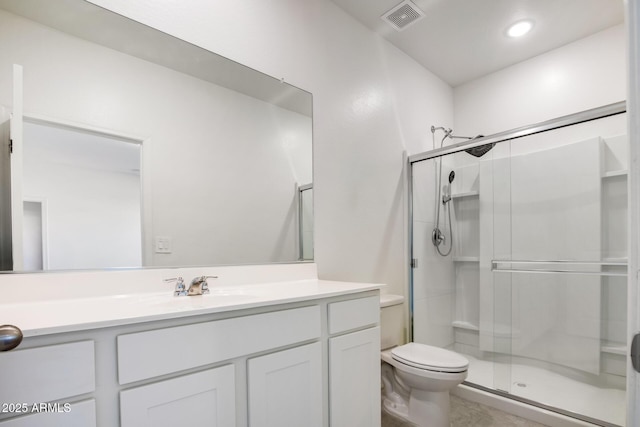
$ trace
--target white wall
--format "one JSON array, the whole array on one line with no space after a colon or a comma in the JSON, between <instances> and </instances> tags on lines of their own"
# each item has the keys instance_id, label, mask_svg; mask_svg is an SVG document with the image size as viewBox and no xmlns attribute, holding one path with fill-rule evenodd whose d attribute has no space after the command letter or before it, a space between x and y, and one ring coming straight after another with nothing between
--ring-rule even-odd
<instances>
[{"instance_id":1,"label":"white wall","mask_svg":"<svg viewBox=\"0 0 640 427\"><path fill-rule=\"evenodd\" d=\"M42 201L44 206L42 214L46 223L43 237L47 246L48 264L45 268L54 270L107 268L112 267L140 267L142 263L140 160L140 147L130 143L25 122L24 131L24 145L23 194L25 199ZM97 152L114 152L118 160L97 162L91 160Z\"/></svg>"},{"instance_id":2,"label":"white wall","mask_svg":"<svg viewBox=\"0 0 640 427\"><path fill-rule=\"evenodd\" d=\"M583 39L457 87L454 91L455 119L455 134L473 136L479 134L487 135L621 101L626 99L626 46L624 25L618 25Z\"/></svg>"},{"instance_id":3,"label":"white wall","mask_svg":"<svg viewBox=\"0 0 640 427\"><path fill-rule=\"evenodd\" d=\"M93 2L254 68L312 92L314 97L314 150L315 256L321 278L389 283L389 292L403 293L406 272L402 156L404 149L412 154L431 147L430 128L432 123L452 125L452 93L450 87L356 21L328 0L290 0L226 2L199 0L188 2L163 2L160 7L156 1L93 0Z\"/></svg>"},{"instance_id":4,"label":"white wall","mask_svg":"<svg viewBox=\"0 0 640 427\"><path fill-rule=\"evenodd\" d=\"M96 127L113 133L138 136L143 141L144 229L147 241L144 265L211 265L293 261L297 260L296 182L311 182L311 118L171 70L74 38L7 13L0 14L0 39L2 52L0 81L3 89L0 104L10 105L11 62L24 65L24 97L25 113ZM172 239L172 254L155 254L153 248L154 236L166 236ZM301 158L308 160L303 168Z\"/></svg>"}]
</instances>

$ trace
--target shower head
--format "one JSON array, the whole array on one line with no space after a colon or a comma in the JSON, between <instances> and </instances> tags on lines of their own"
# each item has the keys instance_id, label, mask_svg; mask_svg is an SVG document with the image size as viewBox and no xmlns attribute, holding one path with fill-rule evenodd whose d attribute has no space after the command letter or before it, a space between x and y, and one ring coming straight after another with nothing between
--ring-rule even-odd
<instances>
[{"instance_id":1,"label":"shower head","mask_svg":"<svg viewBox=\"0 0 640 427\"><path fill-rule=\"evenodd\" d=\"M479 158L480 157L481 157L489 151L494 147L495 143L488 143L490 144L486 144L479 146L475 147L465 150L467 153ZM478 135L475 137L470 139L477 139L485 136L483 135Z\"/></svg>"},{"instance_id":2,"label":"shower head","mask_svg":"<svg viewBox=\"0 0 640 427\"><path fill-rule=\"evenodd\" d=\"M444 141L448 138L453 139L460 139L473 140L484 137L484 135L478 135L474 137L460 136L452 134L453 130L450 128L440 127L436 127L431 125L431 131L434 136L437 130L442 130L444 134L440 144L440 148L444 145ZM495 143L491 143L463 150L476 157L480 157L482 156L492 149ZM435 147L435 141L434 143L434 149Z\"/></svg>"},{"instance_id":3,"label":"shower head","mask_svg":"<svg viewBox=\"0 0 640 427\"><path fill-rule=\"evenodd\" d=\"M449 184L451 184L455 178L455 172L453 171L451 171L448 178Z\"/></svg>"}]
</instances>

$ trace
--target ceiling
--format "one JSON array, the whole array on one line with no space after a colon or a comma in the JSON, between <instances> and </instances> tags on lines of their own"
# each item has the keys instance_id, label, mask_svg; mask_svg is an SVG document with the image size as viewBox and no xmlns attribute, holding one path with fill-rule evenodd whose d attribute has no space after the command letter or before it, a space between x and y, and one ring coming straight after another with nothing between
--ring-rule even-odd
<instances>
[{"instance_id":1,"label":"ceiling","mask_svg":"<svg viewBox=\"0 0 640 427\"><path fill-rule=\"evenodd\" d=\"M332 0L339 6L356 19L387 40L435 74L454 87L619 24L624 20L623 0L413 0L414 4L425 13L425 17L399 33L379 17L399 4L402 0ZM525 19L534 20L534 26L530 33L520 38L510 38L505 35L507 27L514 22Z\"/></svg>"}]
</instances>

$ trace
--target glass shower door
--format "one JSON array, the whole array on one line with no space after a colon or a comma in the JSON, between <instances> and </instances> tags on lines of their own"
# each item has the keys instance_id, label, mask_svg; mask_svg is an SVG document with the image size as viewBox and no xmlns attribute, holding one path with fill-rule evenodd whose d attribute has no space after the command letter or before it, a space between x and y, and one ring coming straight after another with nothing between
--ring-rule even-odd
<instances>
[{"instance_id":1,"label":"glass shower door","mask_svg":"<svg viewBox=\"0 0 640 427\"><path fill-rule=\"evenodd\" d=\"M496 142L492 149L477 158L463 149L440 155L436 152L411 158L411 196L412 278L411 305L413 341L454 350L469 359L468 385L605 426L624 425L625 411L626 355L627 191L628 147L625 113L616 114L525 136L515 135Z\"/></svg>"},{"instance_id":2,"label":"glass shower door","mask_svg":"<svg viewBox=\"0 0 640 427\"><path fill-rule=\"evenodd\" d=\"M490 293L493 306L484 310L485 318L493 314L493 330L483 327L481 317L480 347L493 352L495 388L527 401L537 402L559 412L599 421L602 425L624 425L625 405L624 383L625 379L626 280L627 136L610 130L596 129L589 136L580 125L502 143L504 148L491 162L480 166L480 226L491 228L492 238L481 246L481 269L490 269L490 274L481 275L480 287Z\"/></svg>"}]
</instances>

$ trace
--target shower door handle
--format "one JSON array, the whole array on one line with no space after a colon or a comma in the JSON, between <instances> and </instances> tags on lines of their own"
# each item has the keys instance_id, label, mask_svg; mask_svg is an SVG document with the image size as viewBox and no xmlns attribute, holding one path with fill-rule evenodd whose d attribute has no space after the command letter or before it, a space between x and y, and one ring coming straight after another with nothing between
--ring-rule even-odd
<instances>
[{"instance_id":1,"label":"shower door handle","mask_svg":"<svg viewBox=\"0 0 640 427\"><path fill-rule=\"evenodd\" d=\"M636 372L640 372L640 334L636 334L633 338L632 342L631 347L630 355L633 367Z\"/></svg>"}]
</instances>

